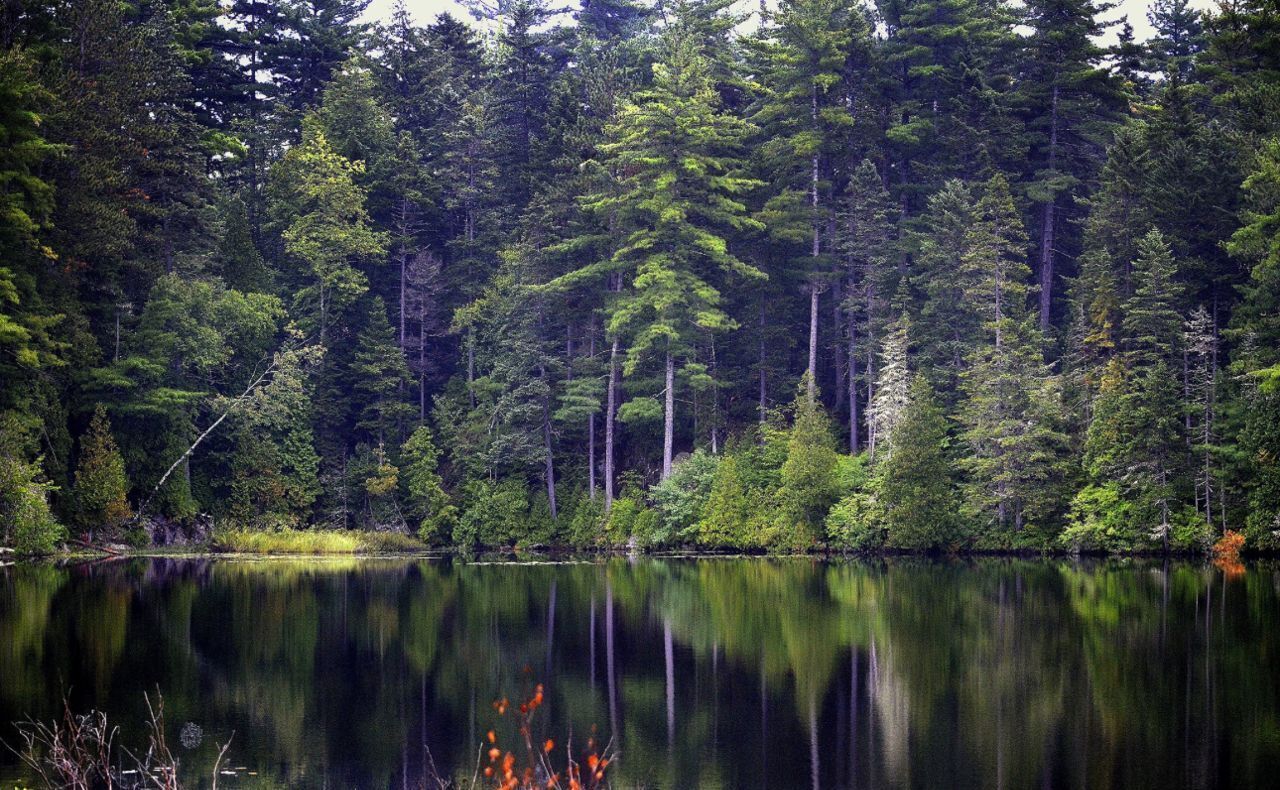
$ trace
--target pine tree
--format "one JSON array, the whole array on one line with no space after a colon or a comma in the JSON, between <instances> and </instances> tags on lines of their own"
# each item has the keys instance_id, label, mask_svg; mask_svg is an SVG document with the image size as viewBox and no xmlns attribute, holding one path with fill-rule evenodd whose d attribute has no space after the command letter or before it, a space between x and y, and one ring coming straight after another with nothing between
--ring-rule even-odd
<instances>
[{"instance_id":1,"label":"pine tree","mask_svg":"<svg viewBox=\"0 0 1280 790\"><path fill-rule=\"evenodd\" d=\"M878 509L887 532L887 545L895 548L914 549L946 548L956 540L956 501L951 464L947 456L948 440L946 419L927 382L918 375L911 384L908 402L892 435L891 449L877 464L873 485Z\"/></svg>"},{"instance_id":2,"label":"pine tree","mask_svg":"<svg viewBox=\"0 0 1280 790\"><path fill-rule=\"evenodd\" d=\"M1025 261L1025 237L1005 179L999 174L986 183L962 263L967 287L961 298L978 309L984 319L968 358L968 368L962 375L959 419L963 429L962 438L970 451L963 462L969 475L965 491L971 511L994 523L999 539L1007 537L1006 528L1020 533L1029 518L1035 520L1052 516L1053 482L1062 473L1055 463L1063 448L1064 437L1054 429L1056 388L1042 359L1042 339L1026 306L1031 272Z\"/></svg>"},{"instance_id":3,"label":"pine tree","mask_svg":"<svg viewBox=\"0 0 1280 790\"><path fill-rule=\"evenodd\" d=\"M868 412L869 432L869 452L874 460L878 451L888 454L892 451L894 432L903 418L910 401L911 375L908 359L910 324L904 315L890 326L882 347L874 397L871 401Z\"/></svg>"},{"instance_id":4,"label":"pine tree","mask_svg":"<svg viewBox=\"0 0 1280 790\"><path fill-rule=\"evenodd\" d=\"M1030 0L1025 23L1032 28L1023 56L1028 64L1020 84L1019 104L1024 108L1031 146L1026 190L1029 198L1038 206L1037 233L1040 331L1049 330L1058 276L1057 260L1062 250L1073 249L1068 234L1074 198L1083 195L1101 163L1110 129L1122 106L1123 95L1102 62L1104 52L1095 42L1105 29L1093 0Z\"/></svg>"},{"instance_id":5,"label":"pine tree","mask_svg":"<svg viewBox=\"0 0 1280 790\"><path fill-rule=\"evenodd\" d=\"M372 446L381 447L398 439L401 428L412 415L414 409L402 398L410 375L407 366L387 317L384 303L378 297L368 301L363 327L357 336L352 367L349 374L360 403L357 427L367 432L372 441Z\"/></svg>"},{"instance_id":6,"label":"pine tree","mask_svg":"<svg viewBox=\"0 0 1280 790\"><path fill-rule=\"evenodd\" d=\"M128 490L124 461L116 444L105 408L100 403L96 408L88 429L81 439L80 452L75 474L74 500L77 525L91 534L97 529L109 530L122 524L131 514L126 498Z\"/></svg>"},{"instance_id":7,"label":"pine tree","mask_svg":"<svg viewBox=\"0 0 1280 790\"><path fill-rule=\"evenodd\" d=\"M439 454L428 426L424 424L418 427L403 444L400 451L402 472L400 476L407 513L419 537L426 542L438 541L450 535L457 513L456 508L444 488L442 480L438 472Z\"/></svg>"},{"instance_id":8,"label":"pine tree","mask_svg":"<svg viewBox=\"0 0 1280 790\"><path fill-rule=\"evenodd\" d=\"M860 447L860 413L857 387L859 376L857 367L860 354L865 361L866 403L870 404L874 396L875 364L878 342L889 321L887 309L890 297L898 291L900 270L894 264L893 246L894 242L891 199L874 164L865 158L849 180L837 212L835 246L845 270L845 301L842 307L847 320L846 337L848 348L849 374L847 378L850 452L856 455Z\"/></svg>"},{"instance_id":9,"label":"pine tree","mask_svg":"<svg viewBox=\"0 0 1280 790\"><path fill-rule=\"evenodd\" d=\"M1163 75L1172 70L1184 78L1189 76L1194 66L1193 59L1204 46L1201 12L1193 7L1190 0L1155 0L1147 12L1147 17L1156 34L1147 42L1151 55L1151 71Z\"/></svg>"},{"instance_id":10,"label":"pine tree","mask_svg":"<svg viewBox=\"0 0 1280 790\"><path fill-rule=\"evenodd\" d=\"M626 239L612 257L613 265L632 277L632 291L624 292L612 307L607 332L632 338L623 373L634 374L646 356L655 351L664 358L664 404L663 479L671 474L674 437L675 372L677 359L690 360L693 339L701 332L725 331L736 324L720 307L721 295L709 279L718 272L756 280L764 275L729 252L727 234L759 226L747 216L739 195L756 183L737 174L735 160L748 126L720 110L705 63L688 35L677 30L664 37L664 60L654 66L654 85L624 104L611 130L612 141L604 149L614 170L624 174L619 192L594 199L597 209L614 213Z\"/></svg>"},{"instance_id":11,"label":"pine tree","mask_svg":"<svg viewBox=\"0 0 1280 790\"><path fill-rule=\"evenodd\" d=\"M798 393L793 406L794 416L787 442L787 456L781 468L781 487L778 493L781 515L786 521L781 527L781 534L775 539L782 545L805 547L813 545L821 534L821 526L828 510L834 503L837 495L835 473L838 458L829 420L820 403L808 396L810 389L806 382L802 382L802 392Z\"/></svg>"},{"instance_id":12,"label":"pine tree","mask_svg":"<svg viewBox=\"0 0 1280 790\"><path fill-rule=\"evenodd\" d=\"M763 134L762 154L773 174L772 182L778 190L765 207L766 215L776 219L770 223L770 233L785 240L806 237L808 261L803 266L810 305L808 373L809 398L813 399L817 383L818 314L820 293L828 287L831 271L830 239L822 243L830 228L829 183L830 159L841 134L854 122L843 101L845 92L839 89L855 47L866 48L867 24L859 10L837 0L784 0L775 11L765 11L756 45L763 72L759 78L762 93L752 118Z\"/></svg>"},{"instance_id":13,"label":"pine tree","mask_svg":"<svg viewBox=\"0 0 1280 790\"><path fill-rule=\"evenodd\" d=\"M934 388L948 398L955 392L959 374L981 326L982 317L973 301L964 297L974 288L974 279L981 273L982 263L972 261L978 255L973 248L973 230L978 221L976 200L970 188L960 181L951 180L931 197L921 219L920 230L913 234L910 243L917 250L910 285L924 296L915 302L920 305L913 324L912 339L923 361L921 368Z\"/></svg>"},{"instance_id":14,"label":"pine tree","mask_svg":"<svg viewBox=\"0 0 1280 790\"><path fill-rule=\"evenodd\" d=\"M272 213L281 228L285 251L299 264L295 301L306 317L305 329L316 333L320 343L325 343L330 325L369 288L367 276L352 263L380 260L385 253L385 236L373 228L365 203L365 192L356 181L365 170L361 162L352 162L335 152L315 119L304 124L303 144L291 149L272 170Z\"/></svg>"},{"instance_id":15,"label":"pine tree","mask_svg":"<svg viewBox=\"0 0 1280 790\"><path fill-rule=\"evenodd\" d=\"M1239 406L1244 412L1238 450L1245 459L1241 480L1247 494L1246 528L1249 539L1259 546L1275 546L1280 523L1280 350L1280 173L1280 142L1272 141L1262 147L1253 170L1243 185L1246 207L1243 226L1229 239L1228 252L1252 266L1250 279L1243 289L1243 299L1233 315L1230 336L1236 343L1231 362L1232 373L1243 380Z\"/></svg>"}]
</instances>

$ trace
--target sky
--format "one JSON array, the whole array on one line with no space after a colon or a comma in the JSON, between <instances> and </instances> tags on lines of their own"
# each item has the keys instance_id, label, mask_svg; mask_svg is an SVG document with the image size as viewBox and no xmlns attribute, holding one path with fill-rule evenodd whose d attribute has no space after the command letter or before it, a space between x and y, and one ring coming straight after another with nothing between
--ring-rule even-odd
<instances>
[{"instance_id":1,"label":"sky","mask_svg":"<svg viewBox=\"0 0 1280 790\"><path fill-rule=\"evenodd\" d=\"M463 6L455 0L405 0L407 6L416 21L424 24L431 21L439 13L447 11L462 19L471 19ZM1151 33L1151 27L1146 17L1149 0L1119 0L1117 8L1107 14L1107 19L1118 19L1123 16L1127 16L1135 31L1135 37L1139 40L1145 40ZM389 18L395 0L373 0L366 12L366 17L373 20L381 20ZM1192 7L1207 9L1216 4L1211 0L1192 0ZM742 0L751 7L757 7L757 0ZM1114 28L1107 39L1114 40Z\"/></svg>"}]
</instances>

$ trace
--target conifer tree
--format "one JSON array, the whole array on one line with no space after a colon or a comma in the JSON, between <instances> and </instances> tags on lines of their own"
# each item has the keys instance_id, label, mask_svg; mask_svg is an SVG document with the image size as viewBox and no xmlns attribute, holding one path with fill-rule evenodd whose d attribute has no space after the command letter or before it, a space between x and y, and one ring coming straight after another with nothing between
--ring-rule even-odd
<instances>
[{"instance_id":1,"label":"conifer tree","mask_svg":"<svg viewBox=\"0 0 1280 790\"><path fill-rule=\"evenodd\" d=\"M903 418L910 400L912 376L908 359L910 322L904 315L890 327L884 340L880 356L880 363L874 396L869 405L869 451L873 459L881 447L885 453L891 451L894 432Z\"/></svg>"},{"instance_id":2,"label":"conifer tree","mask_svg":"<svg viewBox=\"0 0 1280 790\"><path fill-rule=\"evenodd\" d=\"M109 530L123 523L131 514L127 500L128 486L124 462L114 438L105 408L100 403L95 410L87 431L81 438L79 458L75 474L74 492L76 524L91 535L95 529Z\"/></svg>"},{"instance_id":3,"label":"conifer tree","mask_svg":"<svg viewBox=\"0 0 1280 790\"><path fill-rule=\"evenodd\" d=\"M373 298L368 304L363 327L357 336L352 368L349 375L360 404L357 428L368 432L373 441L371 446L381 447L398 439L400 429L411 416L414 409L402 397L410 374L387 317L384 303L378 298Z\"/></svg>"},{"instance_id":4,"label":"conifer tree","mask_svg":"<svg viewBox=\"0 0 1280 790\"><path fill-rule=\"evenodd\" d=\"M843 102L844 92L839 89L855 45L863 48L867 34L866 21L858 9L837 0L783 0L774 11L765 11L757 45L764 72L760 77L762 94L752 119L766 137L761 149L779 191L771 197L764 210L772 219L770 233L785 240L806 238L808 261L803 266L810 307L807 380L809 398L813 400L817 383L818 314L820 293L828 287L831 274L830 238L825 245L823 240L829 233L831 208L828 204L829 159L840 134L854 122Z\"/></svg>"},{"instance_id":5,"label":"conifer tree","mask_svg":"<svg viewBox=\"0 0 1280 790\"><path fill-rule=\"evenodd\" d=\"M677 360L691 361L693 339L700 333L730 330L736 323L720 308L721 294L709 278L724 274L759 280L765 275L729 252L727 234L758 227L747 215L739 196L755 183L737 173L737 156L748 126L721 110L707 67L687 32L676 30L663 37L664 60L654 66L654 85L624 104L611 130L612 141L604 147L612 167L624 175L618 194L598 197L594 202L599 209L614 213L626 239L612 257L613 264L631 278L633 290L623 293L611 309L608 333L631 337L624 373L633 375L647 355L655 353L664 360L663 411L663 479L671 474L674 438L674 410Z\"/></svg>"},{"instance_id":6,"label":"conifer tree","mask_svg":"<svg viewBox=\"0 0 1280 790\"><path fill-rule=\"evenodd\" d=\"M846 334L849 371L847 378L850 452L856 455L860 447L860 415L858 389L858 357L865 359L866 401L868 405L873 401L878 341L889 321L888 308L890 297L897 292L900 270L894 265L892 207L890 197L874 164L865 158L851 176L837 213L835 245L845 270L845 301L842 307L847 321Z\"/></svg>"},{"instance_id":7,"label":"conifer tree","mask_svg":"<svg viewBox=\"0 0 1280 790\"><path fill-rule=\"evenodd\" d=\"M401 468L400 482L403 488L407 514L419 537L425 541L434 542L446 538L450 533L456 517L456 509L444 488L442 480L438 472L439 456L430 428L422 423L410 436L401 447Z\"/></svg>"},{"instance_id":8,"label":"conifer tree","mask_svg":"<svg viewBox=\"0 0 1280 790\"><path fill-rule=\"evenodd\" d=\"M947 455L948 437L946 418L933 396L927 381L917 375L910 386L909 397L899 421L893 432L889 451L877 464L873 485L878 509L887 532L887 546L908 549L930 549L948 547L956 538L956 500L951 464Z\"/></svg>"},{"instance_id":9,"label":"conifer tree","mask_svg":"<svg viewBox=\"0 0 1280 790\"><path fill-rule=\"evenodd\" d=\"M1122 106L1123 96L1102 61L1104 52L1095 41L1105 29L1093 0L1029 0L1024 23L1033 29L1022 56L1028 64L1020 84L1018 103L1024 108L1031 146L1026 187L1028 197L1037 207L1036 235L1039 290L1039 323L1041 331L1049 330L1059 271L1056 264L1063 250L1073 249L1068 233L1074 197L1084 195L1102 161L1105 141Z\"/></svg>"},{"instance_id":10,"label":"conifer tree","mask_svg":"<svg viewBox=\"0 0 1280 790\"><path fill-rule=\"evenodd\" d=\"M365 203L366 193L356 182L365 170L363 163L349 161L334 150L314 117L304 124L303 144L291 149L273 169L271 189L273 194L272 212L282 230L285 251L299 264L295 302L306 317L305 330L315 332L321 345L325 343L330 325L369 288L366 274L353 264L378 260L385 254L385 235L373 228Z\"/></svg>"},{"instance_id":11,"label":"conifer tree","mask_svg":"<svg viewBox=\"0 0 1280 790\"><path fill-rule=\"evenodd\" d=\"M983 319L961 380L962 399L959 417L968 451L964 463L969 475L966 490L969 507L978 515L993 522L999 534L1010 528L1020 533L1028 518L1050 517L1051 513L1044 503L1052 502L1053 482L1061 471L1055 465L1065 439L1053 428L1056 389L1042 360L1042 339L1026 306L1031 272L1025 261L1026 240L1006 180L999 174L987 182L977 206L977 222L972 229L962 265L967 270L963 301L977 308Z\"/></svg>"}]
</instances>

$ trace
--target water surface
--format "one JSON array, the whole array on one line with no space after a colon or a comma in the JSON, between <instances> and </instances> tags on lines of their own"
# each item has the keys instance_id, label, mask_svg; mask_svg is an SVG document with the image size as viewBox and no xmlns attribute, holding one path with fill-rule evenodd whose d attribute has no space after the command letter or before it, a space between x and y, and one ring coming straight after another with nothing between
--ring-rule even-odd
<instances>
[{"instance_id":1,"label":"water surface","mask_svg":"<svg viewBox=\"0 0 1280 790\"><path fill-rule=\"evenodd\" d=\"M507 743L515 738L510 714L499 718L491 702L546 685L539 736L611 739L619 752L616 787L1266 787L1280 781L1280 570L1268 563L1226 571L1202 564L999 560L826 562L808 559L651 559L552 564L469 564L445 561L152 559L60 567L21 565L0 569L0 736L12 743L14 719L54 717L65 694L75 710L98 706L122 726L122 741L143 744L144 691L163 694L170 738L192 784L203 784L218 744L234 734L228 763L238 772L219 786L416 787L429 770L470 776L480 741L492 726ZM0 753L0 786L24 778L10 755Z\"/></svg>"}]
</instances>

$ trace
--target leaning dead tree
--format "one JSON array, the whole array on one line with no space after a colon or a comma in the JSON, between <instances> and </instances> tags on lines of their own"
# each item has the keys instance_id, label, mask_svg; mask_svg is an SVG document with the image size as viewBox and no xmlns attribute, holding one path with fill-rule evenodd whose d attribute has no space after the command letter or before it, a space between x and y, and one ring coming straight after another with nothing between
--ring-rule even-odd
<instances>
[{"instance_id":1,"label":"leaning dead tree","mask_svg":"<svg viewBox=\"0 0 1280 790\"><path fill-rule=\"evenodd\" d=\"M234 397L222 399L224 405L218 417L194 439L188 447L168 468L160 478L146 498L140 504L134 517L135 522L141 521L147 508L173 473L186 461L202 442L218 428L228 417L239 409L253 397L255 393L271 382L283 365L295 363L295 353L304 350L304 344L295 340L288 342L270 357L265 368L249 382L240 394Z\"/></svg>"}]
</instances>

